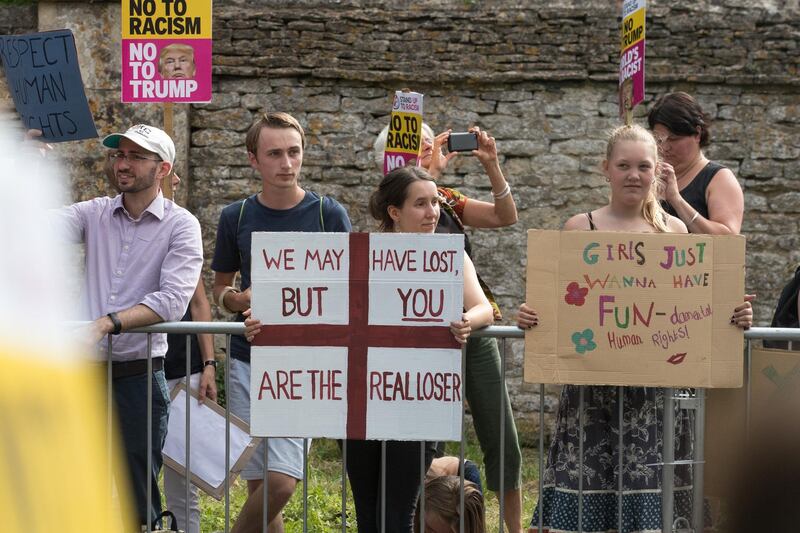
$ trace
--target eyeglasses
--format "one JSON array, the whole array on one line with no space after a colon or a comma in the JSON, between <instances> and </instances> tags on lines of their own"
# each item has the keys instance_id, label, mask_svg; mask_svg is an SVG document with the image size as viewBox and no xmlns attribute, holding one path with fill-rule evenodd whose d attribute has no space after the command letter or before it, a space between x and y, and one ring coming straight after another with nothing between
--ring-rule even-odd
<instances>
[{"instance_id":1,"label":"eyeglasses","mask_svg":"<svg viewBox=\"0 0 800 533\"><path fill-rule=\"evenodd\" d=\"M164 161L160 158L156 158L148 157L138 153L134 152L126 154L123 152L117 152L109 155L109 160L115 163L116 162L124 160L130 163L136 163L146 161L158 161L156 162Z\"/></svg>"}]
</instances>

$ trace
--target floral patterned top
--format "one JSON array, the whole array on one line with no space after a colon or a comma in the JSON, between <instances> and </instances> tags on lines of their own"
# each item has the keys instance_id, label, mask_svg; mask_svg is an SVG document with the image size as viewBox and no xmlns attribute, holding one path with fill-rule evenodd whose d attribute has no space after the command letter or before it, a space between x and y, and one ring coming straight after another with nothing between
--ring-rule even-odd
<instances>
[{"instance_id":1,"label":"floral patterned top","mask_svg":"<svg viewBox=\"0 0 800 533\"><path fill-rule=\"evenodd\" d=\"M440 205L445 216L441 217L436 230L437 233L460 233L464 234L465 242L465 250L467 254L471 256L471 244L468 237L464 232L465 228L462 219L465 206L469 198L455 189L443 187L438 187L438 191L440 199ZM478 281L493 310L494 320L498 321L502 319L502 314L494 296L488 286L478 274Z\"/></svg>"}]
</instances>

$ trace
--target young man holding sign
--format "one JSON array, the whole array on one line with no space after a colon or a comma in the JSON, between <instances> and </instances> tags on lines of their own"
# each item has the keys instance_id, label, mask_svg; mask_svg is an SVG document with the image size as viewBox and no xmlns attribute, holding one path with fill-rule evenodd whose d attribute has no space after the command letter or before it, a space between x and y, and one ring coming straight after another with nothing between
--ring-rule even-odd
<instances>
[{"instance_id":1,"label":"young man holding sign","mask_svg":"<svg viewBox=\"0 0 800 533\"><path fill-rule=\"evenodd\" d=\"M287 113L269 112L257 119L247 132L246 143L250 164L261 176L262 192L227 206L221 213L212 268L216 272L214 284L214 298L222 309L237 314L237 320L244 320L241 313L250 307L251 234L256 231L350 232L351 225L345 209L334 200L303 189L298 184L305 143L304 131L296 119ZM268 454L268 518L271 532L282 532L283 526L280 511L290 498L303 471L303 439L270 438ZM250 345L242 336L233 336L231 342L231 371L229 396L233 413L249 422L250 416ZM247 481L250 495L263 483L263 447L241 474ZM241 276L240 290L232 287L237 271Z\"/></svg>"}]
</instances>

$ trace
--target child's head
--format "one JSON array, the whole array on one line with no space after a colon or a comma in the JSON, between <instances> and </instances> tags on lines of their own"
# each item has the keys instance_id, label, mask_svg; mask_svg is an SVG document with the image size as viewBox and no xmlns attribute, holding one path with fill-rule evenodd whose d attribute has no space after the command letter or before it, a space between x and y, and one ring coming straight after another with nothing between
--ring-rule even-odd
<instances>
[{"instance_id":1,"label":"child's head","mask_svg":"<svg viewBox=\"0 0 800 533\"><path fill-rule=\"evenodd\" d=\"M419 525L419 514L415 518L415 533L457 533L459 530L460 476L438 476L426 480L425 487L425 527L424 532L420 532ZM464 480L464 533L485 533L484 505L483 496L474 483ZM418 504L417 513L421 510Z\"/></svg>"},{"instance_id":2,"label":"child's head","mask_svg":"<svg viewBox=\"0 0 800 533\"><path fill-rule=\"evenodd\" d=\"M627 125L616 128L609 134L606 152L606 157L603 163L603 171L612 187L612 196L626 190L618 188L615 180L625 180L625 175L631 172L638 172L642 183L646 188L646 193L642 200L642 215L657 231L666 232L667 228L664 213L658 198L660 183L657 174L659 159L658 145L652 134L643 127L636 125Z\"/></svg>"}]
</instances>

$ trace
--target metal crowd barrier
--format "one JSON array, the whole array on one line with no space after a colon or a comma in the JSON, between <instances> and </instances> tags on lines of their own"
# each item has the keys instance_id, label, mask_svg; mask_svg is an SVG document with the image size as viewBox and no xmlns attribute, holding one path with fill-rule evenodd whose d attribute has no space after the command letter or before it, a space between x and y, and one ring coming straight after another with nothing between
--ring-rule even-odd
<instances>
[{"instance_id":1,"label":"metal crowd barrier","mask_svg":"<svg viewBox=\"0 0 800 533\"><path fill-rule=\"evenodd\" d=\"M674 444L674 403L679 401L679 407L695 410L694 458L675 461L673 446L665 446L663 450L662 478L662 530L666 532L702 531L704 507L703 490L705 390L685 391L670 388L665 390L663 442ZM148 371L152 372L150 333L187 334L186 375L191 374L191 333L226 334L227 353L230 353L231 334L244 334L244 324L229 322L169 322L136 329L131 332L148 334ZM749 428L750 396L751 344L753 340L777 340L800 341L800 330L785 328L753 328L746 332L745 359L746 415L745 426ZM691 517L674 517L674 467L682 464L693 464L693 504ZM524 332L516 327L506 326L491 326L472 333L476 337L494 337L500 340L501 366L505 380L507 339L524 339ZM583 486L584 386L579 389L579 436L578 531L583 532ZM545 384L539 385L539 499L544 493L545 456L549 453L544 446L544 426ZM504 531L504 466L505 395L501 395L500 436L501 457L498 531ZM341 531L347 533L346 494L347 441L342 443L342 476ZM151 469L152 421L152 379L147 396L147 413L148 473ZM303 491L303 532L307 533L307 446L304 446ZM424 442L420 451L421 494L420 503L421 528L424 532L425 501L424 494ZM190 470L190 437L189 404L191 396L186 394L186 471ZM618 531L622 531L622 505L623 477L619 474L617 494ZM230 486L226 478L225 487L225 533L230 530ZM226 470L230 470L229 457L230 435L230 409L226 404ZM267 531L267 503L268 495L267 472L265 468L263 499L263 532ZM623 473L623 431L619 431L618 471ZM623 387L618 387L619 427L623 428ZM465 452L464 425L464 410L462 407L462 435L459 459L462 466ZM385 506L385 442L382 451L382 498ZM109 363L107 401L112 404L112 369ZM225 357L225 389L229 391L230 358ZM464 508L464 473L461 467L460 507ZM543 513L539 510L538 531L543 531ZM148 482L147 493L148 510L152 499L151 488ZM676 529L683 524L701 524L699 527ZM184 523L189 524L189 507L187 503ZM113 349L113 339L108 337L108 354ZM189 501L190 484L186 482L186 501ZM460 533L464 533L463 512L461 512ZM385 507L380 531L385 531ZM267 448L265 444L264 460L267 465ZM107 423L111 427L111 408ZM109 435L109 466L111 449ZM151 531L149 523L146 531ZM462 362L465 355L462 350Z\"/></svg>"}]
</instances>

